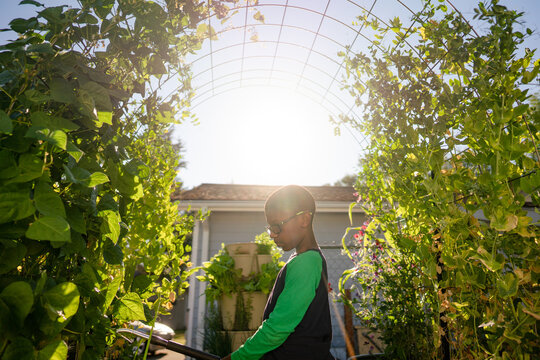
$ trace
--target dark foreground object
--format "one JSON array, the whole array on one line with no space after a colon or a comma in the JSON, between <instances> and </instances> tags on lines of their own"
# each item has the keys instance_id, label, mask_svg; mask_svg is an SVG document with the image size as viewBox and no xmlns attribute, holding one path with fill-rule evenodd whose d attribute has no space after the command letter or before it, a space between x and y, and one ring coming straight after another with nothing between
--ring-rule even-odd
<instances>
[{"instance_id":1,"label":"dark foreground object","mask_svg":"<svg viewBox=\"0 0 540 360\"><path fill-rule=\"evenodd\" d=\"M220 360L220 357L200 350L194 349L173 341L164 339L158 336L153 335L150 340L149 335L143 332L131 329L118 329L117 332L120 333L127 333L143 339L149 340L150 342L152 344L162 346L168 349L178 353L182 354L201 360Z\"/></svg>"}]
</instances>

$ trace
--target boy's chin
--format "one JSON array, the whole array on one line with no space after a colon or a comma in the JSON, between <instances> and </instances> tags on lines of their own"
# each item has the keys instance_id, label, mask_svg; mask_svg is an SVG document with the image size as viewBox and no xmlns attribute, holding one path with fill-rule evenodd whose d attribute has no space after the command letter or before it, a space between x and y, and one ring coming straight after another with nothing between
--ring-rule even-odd
<instances>
[{"instance_id":1,"label":"boy's chin","mask_svg":"<svg viewBox=\"0 0 540 360\"><path fill-rule=\"evenodd\" d=\"M289 251L293 249L293 247L281 245L278 245L278 247L282 249L285 252Z\"/></svg>"}]
</instances>

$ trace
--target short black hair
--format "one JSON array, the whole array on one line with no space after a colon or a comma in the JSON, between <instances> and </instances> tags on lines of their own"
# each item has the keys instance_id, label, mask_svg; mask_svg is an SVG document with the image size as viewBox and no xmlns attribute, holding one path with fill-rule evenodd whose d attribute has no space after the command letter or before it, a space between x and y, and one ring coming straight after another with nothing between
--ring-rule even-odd
<instances>
[{"instance_id":1,"label":"short black hair","mask_svg":"<svg viewBox=\"0 0 540 360\"><path fill-rule=\"evenodd\" d=\"M289 211L295 213L301 211L309 211L314 215L316 208L315 201L313 195L305 187L297 185L287 185L276 190L269 195L265 203L265 213L271 210L278 211Z\"/></svg>"}]
</instances>

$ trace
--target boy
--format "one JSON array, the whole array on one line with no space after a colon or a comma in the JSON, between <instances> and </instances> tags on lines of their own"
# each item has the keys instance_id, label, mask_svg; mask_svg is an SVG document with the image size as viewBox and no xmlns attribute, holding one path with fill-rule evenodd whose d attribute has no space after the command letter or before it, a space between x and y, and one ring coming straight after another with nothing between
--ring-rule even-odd
<instances>
[{"instance_id":1,"label":"boy","mask_svg":"<svg viewBox=\"0 0 540 360\"><path fill-rule=\"evenodd\" d=\"M315 239L312 222L315 211L315 201L310 192L302 186L290 185L278 189L269 196L265 204L265 214L268 225L267 231L277 245L285 251L296 250L278 275L264 311L263 322L255 334L244 343L238 350L224 358L224 360L248 360L255 359L276 360L333 360L330 350L332 334L328 295L326 262Z\"/></svg>"}]
</instances>

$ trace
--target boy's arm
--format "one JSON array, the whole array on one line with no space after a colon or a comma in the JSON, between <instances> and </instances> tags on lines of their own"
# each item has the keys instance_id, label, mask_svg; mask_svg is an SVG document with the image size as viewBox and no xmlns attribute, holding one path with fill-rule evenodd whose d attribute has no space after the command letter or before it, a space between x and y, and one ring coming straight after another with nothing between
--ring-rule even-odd
<instances>
[{"instance_id":1,"label":"boy's arm","mask_svg":"<svg viewBox=\"0 0 540 360\"><path fill-rule=\"evenodd\" d=\"M263 355L281 345L294 330L304 316L315 295L315 293L320 281L322 268L322 260L319 253L314 251L309 251L299 255L287 264L284 289L279 296L274 309L267 320L265 320L254 335L245 342L237 351L232 354L232 360L244 360L259 359Z\"/></svg>"}]
</instances>

